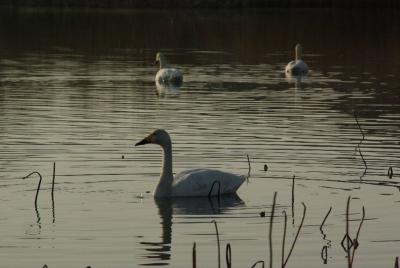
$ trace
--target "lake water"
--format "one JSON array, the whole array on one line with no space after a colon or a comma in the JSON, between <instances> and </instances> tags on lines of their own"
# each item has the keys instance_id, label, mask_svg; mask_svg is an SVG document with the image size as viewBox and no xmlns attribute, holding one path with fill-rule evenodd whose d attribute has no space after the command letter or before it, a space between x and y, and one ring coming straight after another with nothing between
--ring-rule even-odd
<instances>
[{"instance_id":1,"label":"lake water","mask_svg":"<svg viewBox=\"0 0 400 268\"><path fill-rule=\"evenodd\" d=\"M392 267L400 248L399 223L400 187L400 13L392 10L256 10L96 11L8 9L0 11L0 230L0 258L4 267L94 267L131 267L150 266L191 267L193 245L196 241L198 267L217 267L217 242L212 219L217 221L220 235L222 262L225 263L225 245L230 242L234 267L249 267L258 260L269 262L268 229L274 191L278 192L273 234L275 268L280 265L284 210L288 213L287 253L300 223L304 202L307 208L304 224L287 267L347 267L346 254L340 245L345 233L346 200L351 195L350 222L350 237L355 238L363 205L366 212L353 267ZM150 193L156 185L161 165L161 149L156 146L136 147L132 146L157 127L168 130L173 140L174 172L197 167L215 168L247 175L249 154L251 166L250 178L239 190L237 196L214 199L201 198L154 200ZM169 60L184 72L184 85L179 89L157 89L153 80L158 67L154 65L155 53L163 51ZM298 41L304 46L304 58L311 70L308 76L300 80L285 78L283 68L294 56L294 46ZM34 171L41 172L43 179L36 210L34 202L38 177L21 178ZM53 204L51 196L53 162L57 162ZM330 213L321 231L319 227L331 206ZM295 175L294 200L292 207L292 179ZM387 172L391 166L394 174L390 180ZM356 112L361 131L354 116Z\"/></svg>"}]
</instances>

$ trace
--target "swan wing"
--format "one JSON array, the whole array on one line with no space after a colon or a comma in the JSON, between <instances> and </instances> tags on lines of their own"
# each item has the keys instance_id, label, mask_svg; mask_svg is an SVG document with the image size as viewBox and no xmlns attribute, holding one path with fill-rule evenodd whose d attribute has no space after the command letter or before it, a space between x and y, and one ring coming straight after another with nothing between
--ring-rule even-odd
<instances>
[{"instance_id":1,"label":"swan wing","mask_svg":"<svg viewBox=\"0 0 400 268\"><path fill-rule=\"evenodd\" d=\"M181 172L175 176L172 189L172 196L208 196L211 189L213 187L211 195L218 195L218 187L220 187L220 194L231 194L236 192L237 190L245 180L246 177L242 175L238 175L217 170L207 169L195 169ZM214 182L219 181L219 186Z\"/></svg>"},{"instance_id":2,"label":"swan wing","mask_svg":"<svg viewBox=\"0 0 400 268\"><path fill-rule=\"evenodd\" d=\"M175 68L162 68L157 72L155 80L159 83L166 83L181 84L183 81L183 75L181 71Z\"/></svg>"},{"instance_id":3,"label":"swan wing","mask_svg":"<svg viewBox=\"0 0 400 268\"><path fill-rule=\"evenodd\" d=\"M285 69L286 74L293 75L304 75L308 73L308 68L307 64L304 61L300 60L296 60L288 63Z\"/></svg>"}]
</instances>

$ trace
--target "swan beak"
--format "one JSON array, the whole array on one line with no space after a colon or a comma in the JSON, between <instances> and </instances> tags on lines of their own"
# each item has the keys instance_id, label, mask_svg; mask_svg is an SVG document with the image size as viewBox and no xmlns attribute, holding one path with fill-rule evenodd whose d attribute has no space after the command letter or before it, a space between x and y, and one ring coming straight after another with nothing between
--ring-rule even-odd
<instances>
[{"instance_id":1,"label":"swan beak","mask_svg":"<svg viewBox=\"0 0 400 268\"><path fill-rule=\"evenodd\" d=\"M136 143L135 146L144 145L150 143L151 143L151 141L149 137L147 137L142 140Z\"/></svg>"},{"instance_id":2,"label":"swan beak","mask_svg":"<svg viewBox=\"0 0 400 268\"><path fill-rule=\"evenodd\" d=\"M153 63L156 65L159 64L159 60L157 60Z\"/></svg>"}]
</instances>

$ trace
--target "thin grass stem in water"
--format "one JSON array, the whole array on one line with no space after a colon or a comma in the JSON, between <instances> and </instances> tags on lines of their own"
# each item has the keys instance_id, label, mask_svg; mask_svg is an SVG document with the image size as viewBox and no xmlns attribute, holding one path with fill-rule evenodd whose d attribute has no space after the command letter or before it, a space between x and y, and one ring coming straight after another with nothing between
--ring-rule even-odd
<instances>
[{"instance_id":1,"label":"thin grass stem in water","mask_svg":"<svg viewBox=\"0 0 400 268\"><path fill-rule=\"evenodd\" d=\"M260 267L264 268L265 266L265 262L262 260L255 262L251 267L251 268L255 268L257 265L261 263L263 265Z\"/></svg>"},{"instance_id":2,"label":"thin grass stem in water","mask_svg":"<svg viewBox=\"0 0 400 268\"><path fill-rule=\"evenodd\" d=\"M286 211L283 211L284 217L284 224L283 235L282 244L281 261L281 267L284 268L284 264L285 248L286 233L287 229L287 216Z\"/></svg>"},{"instance_id":3,"label":"thin grass stem in water","mask_svg":"<svg viewBox=\"0 0 400 268\"><path fill-rule=\"evenodd\" d=\"M247 153L248 167L248 171L247 182L249 180L251 171L251 165L249 156Z\"/></svg>"},{"instance_id":4,"label":"thin grass stem in water","mask_svg":"<svg viewBox=\"0 0 400 268\"><path fill-rule=\"evenodd\" d=\"M221 186L220 181L216 180L217 181L214 181L212 185L208 194L208 198L211 198L213 189L216 183L217 185L218 183L218 198L220 198L220 190Z\"/></svg>"},{"instance_id":5,"label":"thin grass stem in water","mask_svg":"<svg viewBox=\"0 0 400 268\"><path fill-rule=\"evenodd\" d=\"M332 206L331 206L324 218L320 226L320 230L322 234L323 232L322 227L323 227L327 219L331 212L332 208Z\"/></svg>"},{"instance_id":6,"label":"thin grass stem in water","mask_svg":"<svg viewBox=\"0 0 400 268\"><path fill-rule=\"evenodd\" d=\"M278 192L274 192L273 202L272 207L270 218L269 233L269 253L270 257L269 262L269 267L272 268L273 260L273 252L272 241L272 237L273 223L275 210L277 193Z\"/></svg>"},{"instance_id":7,"label":"thin grass stem in water","mask_svg":"<svg viewBox=\"0 0 400 268\"><path fill-rule=\"evenodd\" d=\"M388 175L389 179L392 179L393 175L393 168L391 167L389 167L388 171Z\"/></svg>"},{"instance_id":8,"label":"thin grass stem in water","mask_svg":"<svg viewBox=\"0 0 400 268\"><path fill-rule=\"evenodd\" d=\"M26 176L21 179L25 179L33 175L33 174L37 174L39 177L39 182L37 188L35 199L35 206L37 206L38 197L40 188L41 187L42 177L40 173L36 171L32 172Z\"/></svg>"},{"instance_id":9,"label":"thin grass stem in water","mask_svg":"<svg viewBox=\"0 0 400 268\"><path fill-rule=\"evenodd\" d=\"M358 120L357 113L358 112L354 111L354 117L358 127L363 138L364 141L365 137L365 136L360 125Z\"/></svg>"},{"instance_id":10,"label":"thin grass stem in water","mask_svg":"<svg viewBox=\"0 0 400 268\"><path fill-rule=\"evenodd\" d=\"M197 265L196 260L196 242L194 242L192 252L192 267L195 268L196 268L196 263Z\"/></svg>"},{"instance_id":11,"label":"thin grass stem in water","mask_svg":"<svg viewBox=\"0 0 400 268\"><path fill-rule=\"evenodd\" d=\"M291 247L289 251L289 253L285 260L283 268L284 267L285 267L293 251L295 245L299 236L299 234L303 226L304 220L306 215L306 211L307 209L306 205L302 202L303 208L303 213L300 225L299 226L296 234Z\"/></svg>"},{"instance_id":12,"label":"thin grass stem in water","mask_svg":"<svg viewBox=\"0 0 400 268\"><path fill-rule=\"evenodd\" d=\"M295 176L293 176L292 181L291 197L292 197L291 201L292 217L292 225L294 225L294 211L295 195L295 188L294 190L295 184Z\"/></svg>"},{"instance_id":13,"label":"thin grass stem in water","mask_svg":"<svg viewBox=\"0 0 400 268\"><path fill-rule=\"evenodd\" d=\"M218 252L218 268L222 267L221 266L220 261L220 242L218 229L217 222L214 220L210 221L213 223L214 223L216 231L217 240Z\"/></svg>"},{"instance_id":14,"label":"thin grass stem in water","mask_svg":"<svg viewBox=\"0 0 400 268\"><path fill-rule=\"evenodd\" d=\"M321 253L321 257L322 259L324 264L327 264L328 257L327 252L327 248L328 248L326 244L325 246L323 246Z\"/></svg>"},{"instance_id":15,"label":"thin grass stem in water","mask_svg":"<svg viewBox=\"0 0 400 268\"><path fill-rule=\"evenodd\" d=\"M351 196L349 196L347 201L346 212L346 237L347 249L346 247L347 258L348 268L351 268L350 249L350 245L351 239L349 235L349 208L350 204Z\"/></svg>"},{"instance_id":16,"label":"thin grass stem in water","mask_svg":"<svg viewBox=\"0 0 400 268\"><path fill-rule=\"evenodd\" d=\"M232 266L232 259L231 261L232 256L230 243L229 242L226 246L226 260L227 268L231 268Z\"/></svg>"},{"instance_id":17,"label":"thin grass stem in water","mask_svg":"<svg viewBox=\"0 0 400 268\"><path fill-rule=\"evenodd\" d=\"M363 205L362 210L362 217L356 234L356 238L354 240L354 245L351 258L351 267L353 266L354 256L355 256L355 252L359 245L359 243L358 241L362 225L365 219L365 209Z\"/></svg>"},{"instance_id":18,"label":"thin grass stem in water","mask_svg":"<svg viewBox=\"0 0 400 268\"><path fill-rule=\"evenodd\" d=\"M54 161L53 165L53 169L52 186L51 196L52 200L52 208L53 224L55 221L55 204L54 193L55 177L56 164Z\"/></svg>"}]
</instances>

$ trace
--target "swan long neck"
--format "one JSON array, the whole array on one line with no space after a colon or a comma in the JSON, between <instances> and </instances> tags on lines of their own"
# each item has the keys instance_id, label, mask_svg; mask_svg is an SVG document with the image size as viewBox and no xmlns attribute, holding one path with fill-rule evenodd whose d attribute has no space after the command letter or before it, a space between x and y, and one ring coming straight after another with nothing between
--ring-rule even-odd
<instances>
[{"instance_id":1,"label":"swan long neck","mask_svg":"<svg viewBox=\"0 0 400 268\"><path fill-rule=\"evenodd\" d=\"M170 196L172 191L173 174L172 157L172 146L170 142L169 144L162 146L163 150L163 157L162 168L159 181L157 186L155 190L155 196L162 197Z\"/></svg>"},{"instance_id":2,"label":"swan long neck","mask_svg":"<svg viewBox=\"0 0 400 268\"><path fill-rule=\"evenodd\" d=\"M162 55L160 55L159 60L159 65L160 69L168 67L167 66L167 62L164 56Z\"/></svg>"},{"instance_id":3,"label":"swan long neck","mask_svg":"<svg viewBox=\"0 0 400 268\"><path fill-rule=\"evenodd\" d=\"M299 45L297 45L295 49L295 55L296 53L295 58L295 60L301 60L302 54L302 47Z\"/></svg>"}]
</instances>

